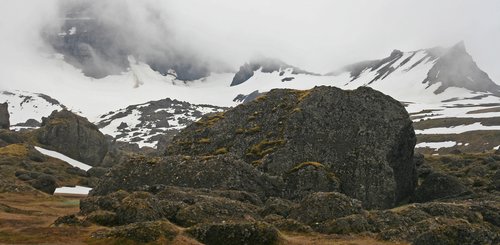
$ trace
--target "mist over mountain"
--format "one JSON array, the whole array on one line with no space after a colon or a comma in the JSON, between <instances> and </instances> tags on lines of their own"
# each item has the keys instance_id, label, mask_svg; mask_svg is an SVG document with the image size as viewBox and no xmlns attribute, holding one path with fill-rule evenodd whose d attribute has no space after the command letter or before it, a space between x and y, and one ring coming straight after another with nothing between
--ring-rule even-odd
<instances>
[{"instance_id":1,"label":"mist over mountain","mask_svg":"<svg viewBox=\"0 0 500 245\"><path fill-rule=\"evenodd\" d=\"M60 2L60 17L63 23L57 33L52 29L44 33L44 38L55 51L62 54L67 62L82 70L85 75L94 78L100 78L110 75L120 74L130 68L130 62L138 61L146 63L154 70L164 75L175 74L178 79L186 81L193 80L208 76L211 71L219 71L225 69L220 62L213 61L208 57L202 57L174 40L175 38L170 28L166 14L152 4L137 5L122 1L71 0ZM129 60L129 56L133 56L135 60Z\"/></svg>"}]
</instances>

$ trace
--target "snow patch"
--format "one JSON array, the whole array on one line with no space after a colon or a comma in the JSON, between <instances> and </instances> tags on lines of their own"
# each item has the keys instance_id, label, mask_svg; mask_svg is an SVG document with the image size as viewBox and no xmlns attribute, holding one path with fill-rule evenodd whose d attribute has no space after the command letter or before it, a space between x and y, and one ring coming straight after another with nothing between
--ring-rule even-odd
<instances>
[{"instance_id":1,"label":"snow patch","mask_svg":"<svg viewBox=\"0 0 500 245\"><path fill-rule=\"evenodd\" d=\"M463 125L452 127L442 127L432 128L421 130L415 130L416 135L417 134L458 134L470 131L475 131L482 130L480 131L489 130L500 130L500 126L485 126L480 123L481 122L477 122L472 124L467 125Z\"/></svg>"},{"instance_id":2,"label":"snow patch","mask_svg":"<svg viewBox=\"0 0 500 245\"><path fill-rule=\"evenodd\" d=\"M455 146L458 143L454 141L445 141L443 142L423 142L416 145L415 148L426 148L426 147L434 149L437 151L438 150L441 148L447 148Z\"/></svg>"},{"instance_id":3,"label":"snow patch","mask_svg":"<svg viewBox=\"0 0 500 245\"><path fill-rule=\"evenodd\" d=\"M66 162L74 167L76 167L86 171L93 167L92 166L85 164L79 161L73 159L62 154L58 152L49 150L39 147L35 146L35 149L41 153L45 155L59 159Z\"/></svg>"},{"instance_id":4,"label":"snow patch","mask_svg":"<svg viewBox=\"0 0 500 245\"><path fill-rule=\"evenodd\" d=\"M91 188L82 186L78 186L78 185L74 187L64 187L56 188L54 192L54 195L59 194L65 194L82 195L88 195L88 193L93 189Z\"/></svg>"}]
</instances>

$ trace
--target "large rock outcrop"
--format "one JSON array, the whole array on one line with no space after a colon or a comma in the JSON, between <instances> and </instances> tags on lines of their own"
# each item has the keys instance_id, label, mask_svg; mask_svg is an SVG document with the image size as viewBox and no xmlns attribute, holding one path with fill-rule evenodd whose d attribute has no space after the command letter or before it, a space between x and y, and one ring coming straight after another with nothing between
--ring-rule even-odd
<instances>
[{"instance_id":1,"label":"large rock outcrop","mask_svg":"<svg viewBox=\"0 0 500 245\"><path fill-rule=\"evenodd\" d=\"M362 201L364 206L370 208L384 208L391 207L413 193L416 183L416 174L415 165L412 160L414 146L416 140L411 120L401 103L379 92L367 87L362 87L350 92L332 87L317 87L306 91L282 89L273 90L251 102L237 107L226 112L204 117L181 132L167 148L166 155L198 155L203 156L232 153L266 174L280 178L285 182L282 197L298 199L317 191L329 192L333 191L340 192ZM308 188L298 188L296 182Z\"/></svg>"},{"instance_id":2,"label":"large rock outcrop","mask_svg":"<svg viewBox=\"0 0 500 245\"><path fill-rule=\"evenodd\" d=\"M105 136L100 132L96 126L91 123L85 118L79 116L67 110L60 111L55 111L47 118L43 118L42 127L36 131L37 138L40 143L68 156L93 166L100 164L107 152L108 146Z\"/></svg>"},{"instance_id":3,"label":"large rock outcrop","mask_svg":"<svg viewBox=\"0 0 500 245\"><path fill-rule=\"evenodd\" d=\"M8 103L1 103L0 106L0 129L9 129L10 125L10 115L8 111Z\"/></svg>"}]
</instances>

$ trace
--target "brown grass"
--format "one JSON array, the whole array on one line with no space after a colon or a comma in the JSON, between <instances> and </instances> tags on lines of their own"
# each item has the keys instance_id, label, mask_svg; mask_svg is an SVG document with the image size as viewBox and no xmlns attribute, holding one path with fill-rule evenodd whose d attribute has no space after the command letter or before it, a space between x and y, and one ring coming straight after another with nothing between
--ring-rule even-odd
<instances>
[{"instance_id":1,"label":"brown grass","mask_svg":"<svg viewBox=\"0 0 500 245\"><path fill-rule=\"evenodd\" d=\"M315 234L296 234L287 233L282 234L283 240L279 243L285 245L300 245L304 244L319 245L375 245L407 245L410 244L406 242L384 241L380 241L368 236L360 236L338 235L328 235L313 233Z\"/></svg>"}]
</instances>

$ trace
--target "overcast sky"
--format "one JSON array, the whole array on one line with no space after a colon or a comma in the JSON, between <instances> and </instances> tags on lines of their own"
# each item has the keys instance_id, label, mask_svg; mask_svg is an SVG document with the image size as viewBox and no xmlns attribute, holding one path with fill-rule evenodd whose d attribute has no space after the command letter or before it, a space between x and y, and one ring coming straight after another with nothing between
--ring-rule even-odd
<instances>
[{"instance_id":1,"label":"overcast sky","mask_svg":"<svg viewBox=\"0 0 500 245\"><path fill-rule=\"evenodd\" d=\"M108 9L102 12L107 18L121 20L120 15L126 12L134 17L124 19L124 26L139 26L135 30L149 31L143 38L152 38L158 34L162 41L175 43L175 47L182 46L211 59L220 60L236 68L253 56L263 56L279 58L290 64L315 72L324 73L356 61L386 57L394 48L406 51L437 46L450 46L463 39L468 50L481 68L487 72L494 81L500 84L500 1L496 0L313 0L144 0L108 0ZM58 26L58 0L2 0L0 11L0 51L3 55L0 64L21 59L29 59L30 54L43 50L43 43L38 36L39 31L48 25ZM159 16L169 30L168 39L146 26L148 17L152 13Z\"/></svg>"}]
</instances>

